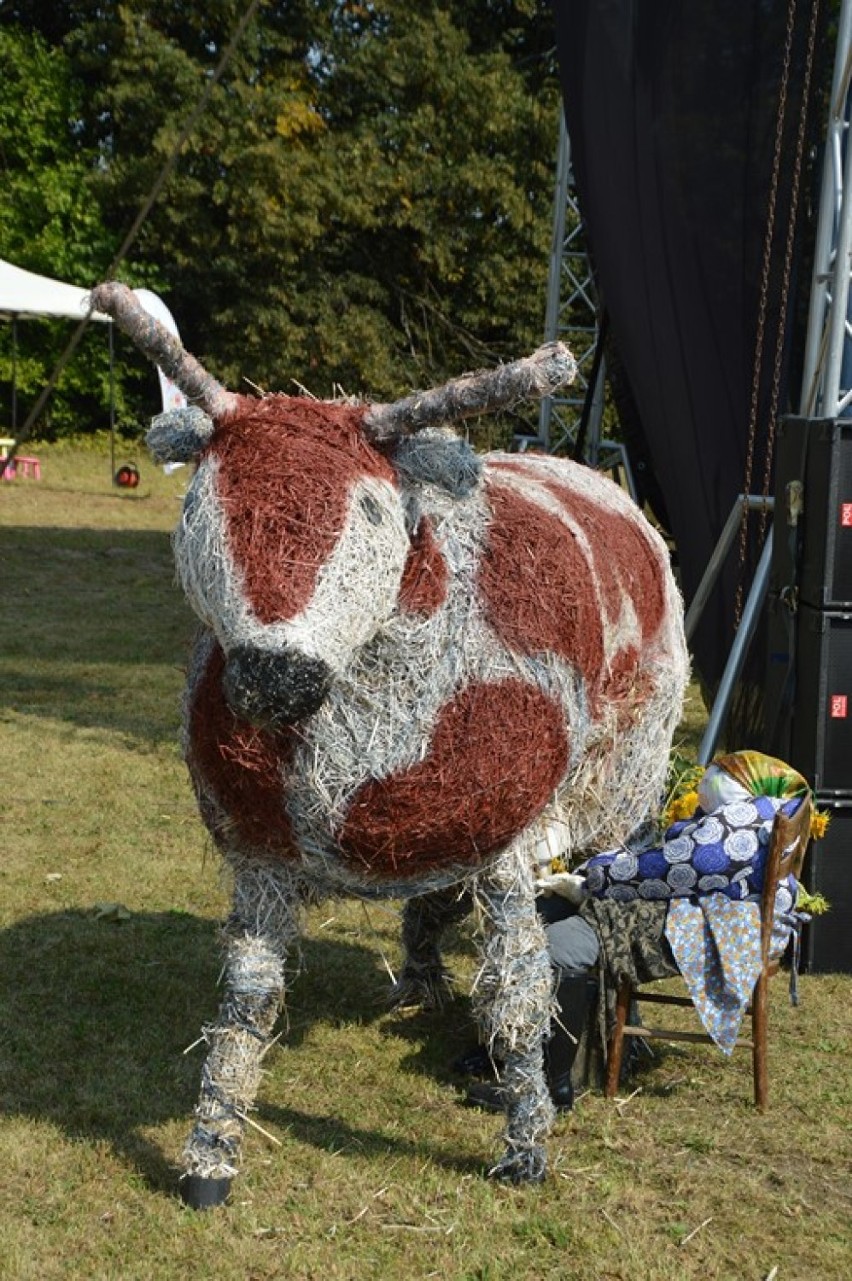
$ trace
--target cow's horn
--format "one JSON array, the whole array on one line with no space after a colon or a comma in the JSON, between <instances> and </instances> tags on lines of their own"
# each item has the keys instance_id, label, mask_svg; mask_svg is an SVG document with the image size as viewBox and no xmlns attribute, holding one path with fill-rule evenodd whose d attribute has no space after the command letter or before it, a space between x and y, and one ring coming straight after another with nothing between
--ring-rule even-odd
<instances>
[{"instance_id":1,"label":"cow's horn","mask_svg":"<svg viewBox=\"0 0 852 1281\"><path fill-rule=\"evenodd\" d=\"M158 366L184 393L190 401L197 405L215 420L225 417L236 407L237 397L206 372L196 358L186 351L176 337L144 309L132 291L125 285L118 282L105 282L93 289L90 296L91 307L109 315L150 361Z\"/></svg>"},{"instance_id":2,"label":"cow's horn","mask_svg":"<svg viewBox=\"0 0 852 1281\"><path fill-rule=\"evenodd\" d=\"M438 388L414 393L392 404L372 406L364 418L364 428L373 440L381 442L412 434L427 427L456 421L509 408L521 400L542 398L574 380L577 370L576 362L566 344L556 342L543 345L529 356L494 369L465 374Z\"/></svg>"}]
</instances>

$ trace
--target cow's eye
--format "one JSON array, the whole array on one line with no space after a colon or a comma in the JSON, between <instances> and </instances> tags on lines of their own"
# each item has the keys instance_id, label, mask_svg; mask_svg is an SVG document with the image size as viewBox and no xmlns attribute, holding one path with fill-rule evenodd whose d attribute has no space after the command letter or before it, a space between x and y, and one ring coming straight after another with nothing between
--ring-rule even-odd
<instances>
[{"instance_id":1,"label":"cow's eye","mask_svg":"<svg viewBox=\"0 0 852 1281\"><path fill-rule=\"evenodd\" d=\"M361 507L372 524L377 525L381 524L383 519L382 511L379 505L373 497L367 494L361 496L360 501Z\"/></svg>"}]
</instances>

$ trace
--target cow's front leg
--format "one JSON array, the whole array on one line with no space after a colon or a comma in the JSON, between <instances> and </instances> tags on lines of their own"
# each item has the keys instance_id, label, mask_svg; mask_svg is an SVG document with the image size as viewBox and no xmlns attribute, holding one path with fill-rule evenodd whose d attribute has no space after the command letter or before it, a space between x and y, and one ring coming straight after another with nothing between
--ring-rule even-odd
<instances>
[{"instance_id":1,"label":"cow's front leg","mask_svg":"<svg viewBox=\"0 0 852 1281\"><path fill-rule=\"evenodd\" d=\"M535 909L532 853L523 839L512 846L476 883L475 896L480 915L483 961L474 989L474 1006L483 1036L496 1063L502 1064L501 1081L506 1110L506 1154L490 1172L492 1176L517 1182L540 1181L546 1173L545 1141L556 1115L544 1076L543 1048L549 1029L553 998L553 981L544 931Z\"/></svg>"},{"instance_id":2,"label":"cow's front leg","mask_svg":"<svg viewBox=\"0 0 852 1281\"><path fill-rule=\"evenodd\" d=\"M403 960L398 979L391 992L390 1005L396 1010L417 1006L429 1009L440 1009L451 994L451 978L443 963L440 946L442 932L450 925L463 919L472 911L472 899L469 889L457 885L409 899L403 908L402 925Z\"/></svg>"},{"instance_id":3,"label":"cow's front leg","mask_svg":"<svg viewBox=\"0 0 852 1281\"><path fill-rule=\"evenodd\" d=\"M180 1189L183 1200L194 1208L204 1208L225 1202L238 1167L247 1114L253 1107L261 1075L261 1062L271 1043L274 1026L283 1004L285 989L285 962L288 951L298 937L300 910L303 899L299 882L277 868L245 861L236 868L232 911L223 928L227 947L225 970L225 994L215 1023L202 1029L208 1046L194 1126L184 1150Z\"/></svg>"}]
</instances>

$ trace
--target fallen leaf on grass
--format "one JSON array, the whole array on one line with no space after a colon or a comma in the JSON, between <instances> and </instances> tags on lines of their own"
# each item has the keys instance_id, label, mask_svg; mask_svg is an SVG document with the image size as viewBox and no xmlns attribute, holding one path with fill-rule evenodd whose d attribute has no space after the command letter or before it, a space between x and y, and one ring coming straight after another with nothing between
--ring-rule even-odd
<instances>
[{"instance_id":1,"label":"fallen leaf on grass","mask_svg":"<svg viewBox=\"0 0 852 1281\"><path fill-rule=\"evenodd\" d=\"M117 903L100 903L95 905L94 911L95 919L108 922L123 922L131 919L132 914L124 905Z\"/></svg>"}]
</instances>

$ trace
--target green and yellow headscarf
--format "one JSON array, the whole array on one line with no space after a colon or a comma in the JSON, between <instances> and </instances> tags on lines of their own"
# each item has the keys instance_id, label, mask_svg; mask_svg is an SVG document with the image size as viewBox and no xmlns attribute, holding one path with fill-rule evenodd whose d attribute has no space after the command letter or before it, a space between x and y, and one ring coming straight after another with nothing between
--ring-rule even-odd
<instances>
[{"instance_id":1,"label":"green and yellow headscarf","mask_svg":"<svg viewBox=\"0 0 852 1281\"><path fill-rule=\"evenodd\" d=\"M750 796L762 795L786 799L810 795L810 788L805 778L787 763L758 751L747 749L719 757L706 770L697 789L700 807L708 813L722 806Z\"/></svg>"}]
</instances>

